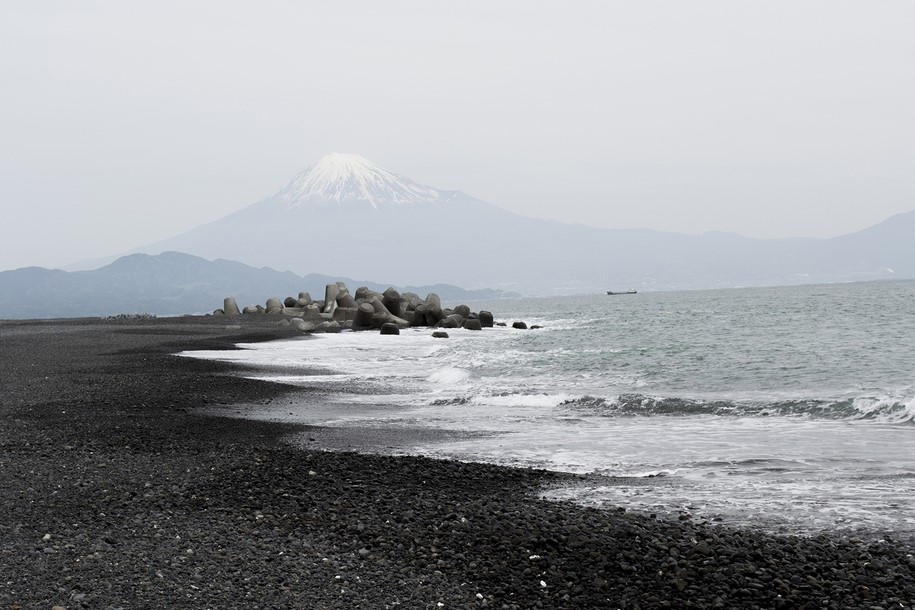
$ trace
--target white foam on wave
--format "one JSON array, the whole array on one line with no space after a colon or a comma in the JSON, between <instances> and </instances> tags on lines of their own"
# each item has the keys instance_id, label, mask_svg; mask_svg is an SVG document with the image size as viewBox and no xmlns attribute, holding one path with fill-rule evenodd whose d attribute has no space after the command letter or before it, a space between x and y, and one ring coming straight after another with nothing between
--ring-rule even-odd
<instances>
[{"instance_id":1,"label":"white foam on wave","mask_svg":"<svg viewBox=\"0 0 915 610\"><path fill-rule=\"evenodd\" d=\"M429 382L436 384L454 385L465 381L471 376L467 370L455 367L444 367L435 371L427 377Z\"/></svg>"}]
</instances>

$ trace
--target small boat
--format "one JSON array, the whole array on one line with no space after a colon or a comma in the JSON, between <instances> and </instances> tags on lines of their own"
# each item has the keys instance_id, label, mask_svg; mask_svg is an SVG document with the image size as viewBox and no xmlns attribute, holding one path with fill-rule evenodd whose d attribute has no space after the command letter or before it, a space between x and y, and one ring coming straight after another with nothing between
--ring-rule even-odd
<instances>
[{"instance_id":1,"label":"small boat","mask_svg":"<svg viewBox=\"0 0 915 610\"><path fill-rule=\"evenodd\" d=\"M606 293L608 295L616 295L633 294L637 294L637 290L633 290L623 291L617 292L608 290Z\"/></svg>"}]
</instances>

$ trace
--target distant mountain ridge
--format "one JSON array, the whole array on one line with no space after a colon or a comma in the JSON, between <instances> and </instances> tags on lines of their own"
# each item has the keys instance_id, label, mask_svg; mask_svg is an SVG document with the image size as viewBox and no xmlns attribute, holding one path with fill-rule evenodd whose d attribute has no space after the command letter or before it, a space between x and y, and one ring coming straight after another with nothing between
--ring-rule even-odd
<instances>
[{"instance_id":1,"label":"distant mountain ridge","mask_svg":"<svg viewBox=\"0 0 915 610\"><path fill-rule=\"evenodd\" d=\"M100 316L122 313L151 313L161 315L210 312L221 306L224 296L235 296L240 305L263 303L271 296L284 297L308 290L316 299L323 298L325 284L344 280L353 290L361 285L380 291L392 285L317 274L300 276L288 271L252 267L230 260L209 260L178 252L167 252L158 255L136 254L125 256L108 265L92 271L69 272L35 267L0 272L0 319ZM435 291L446 303L515 296L498 290L467 290L447 284L397 288L422 294Z\"/></svg>"},{"instance_id":2,"label":"distant mountain ridge","mask_svg":"<svg viewBox=\"0 0 915 610\"><path fill-rule=\"evenodd\" d=\"M442 191L418 183L378 167L359 156L337 153L324 157L273 196L234 213L140 250L150 253L175 250L210 258L224 258L258 266L282 266L301 274L315 270L350 277L388 277L403 285L445 282L470 288L489 287L536 295L594 292L610 289L688 289L886 279L915 277L915 212L901 214L865 230L832 239L753 239L726 233L688 235L646 230L605 229L524 217L456 191Z\"/></svg>"}]
</instances>

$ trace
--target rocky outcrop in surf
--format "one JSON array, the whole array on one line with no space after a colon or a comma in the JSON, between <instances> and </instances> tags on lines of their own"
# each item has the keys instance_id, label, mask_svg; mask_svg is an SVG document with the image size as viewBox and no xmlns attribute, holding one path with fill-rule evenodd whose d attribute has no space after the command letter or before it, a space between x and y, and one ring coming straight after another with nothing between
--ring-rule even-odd
<instances>
[{"instance_id":1,"label":"rocky outcrop in surf","mask_svg":"<svg viewBox=\"0 0 915 610\"><path fill-rule=\"evenodd\" d=\"M343 281L326 285L323 300L313 300L308 292L300 292L297 297L288 296L283 299L276 297L267 298L263 307L259 304L249 305L240 310L233 297L225 297L223 308L214 310L212 315L237 317L270 315L278 318L277 323L305 332L338 332L343 329L360 330L378 330L385 334L398 334L400 328L415 327L432 327L478 331L495 326L493 313L485 310L474 312L466 303L450 308L444 308L438 295L430 292L424 299L412 292L401 292L391 287L380 293L363 286L351 294Z\"/></svg>"}]
</instances>

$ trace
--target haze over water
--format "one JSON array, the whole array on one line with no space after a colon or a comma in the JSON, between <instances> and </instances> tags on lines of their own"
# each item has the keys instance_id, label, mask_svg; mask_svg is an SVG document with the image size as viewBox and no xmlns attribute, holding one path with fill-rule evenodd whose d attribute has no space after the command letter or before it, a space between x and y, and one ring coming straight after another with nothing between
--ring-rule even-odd
<instances>
[{"instance_id":1,"label":"haze over water","mask_svg":"<svg viewBox=\"0 0 915 610\"><path fill-rule=\"evenodd\" d=\"M915 387L915 281L531 299L474 304L474 309L491 309L501 321L522 320L545 327L531 332L499 327L482 332L451 331L449 340L432 340L429 329L409 329L397 337L357 332L253 345L238 352L196 352L192 355L280 366L258 377L329 389L333 408L316 409L313 403L260 414L334 426L415 426L498 433L398 450L427 455L622 477L544 492L547 496L596 505L621 505L651 512L689 512L700 517L802 533L836 529L915 533Z\"/></svg>"}]
</instances>

